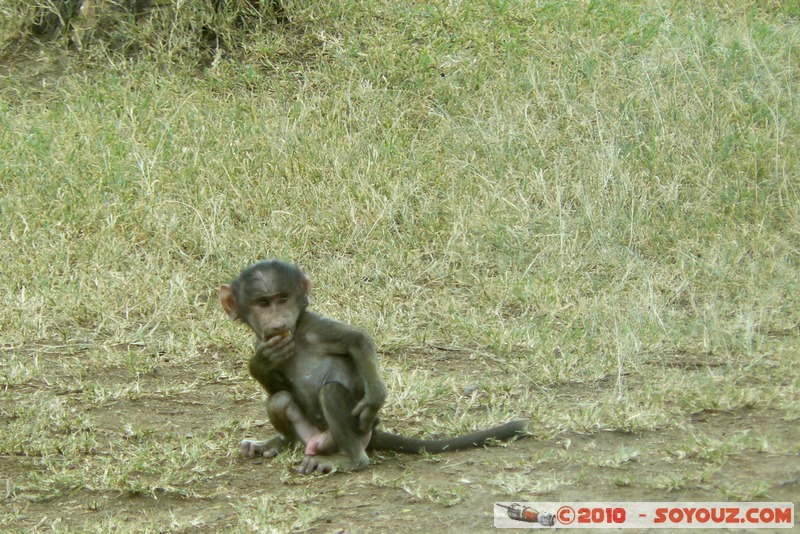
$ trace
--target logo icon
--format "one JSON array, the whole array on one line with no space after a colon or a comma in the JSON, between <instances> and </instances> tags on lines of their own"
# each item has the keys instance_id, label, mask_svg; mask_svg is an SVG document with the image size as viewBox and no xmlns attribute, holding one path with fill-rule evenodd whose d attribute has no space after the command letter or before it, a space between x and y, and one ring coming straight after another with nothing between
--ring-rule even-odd
<instances>
[{"instance_id":1,"label":"logo icon","mask_svg":"<svg viewBox=\"0 0 800 534\"><path fill-rule=\"evenodd\" d=\"M550 513L542 513L535 509L515 503L508 505L497 503L498 506L507 510L508 517L513 520L532 523L537 523L541 525L550 527L554 525L556 519L554 514Z\"/></svg>"}]
</instances>

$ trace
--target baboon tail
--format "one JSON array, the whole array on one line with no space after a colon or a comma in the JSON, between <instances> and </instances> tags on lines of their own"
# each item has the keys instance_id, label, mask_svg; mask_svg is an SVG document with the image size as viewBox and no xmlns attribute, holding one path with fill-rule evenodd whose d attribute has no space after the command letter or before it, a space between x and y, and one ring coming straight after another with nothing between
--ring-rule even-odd
<instances>
[{"instance_id":1,"label":"baboon tail","mask_svg":"<svg viewBox=\"0 0 800 534\"><path fill-rule=\"evenodd\" d=\"M409 453L419 453L425 451L431 453L438 453L479 447L492 440L507 441L516 438L527 436L527 420L516 420L495 427L451 438L441 439L422 439L402 436L375 429L372 434L368 449L373 450L391 451Z\"/></svg>"}]
</instances>

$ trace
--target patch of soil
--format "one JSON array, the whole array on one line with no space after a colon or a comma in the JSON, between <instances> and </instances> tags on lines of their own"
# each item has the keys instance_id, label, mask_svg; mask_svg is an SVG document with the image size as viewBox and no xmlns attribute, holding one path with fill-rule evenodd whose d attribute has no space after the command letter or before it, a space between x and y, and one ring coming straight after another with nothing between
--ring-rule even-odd
<instances>
[{"instance_id":1,"label":"patch of soil","mask_svg":"<svg viewBox=\"0 0 800 534\"><path fill-rule=\"evenodd\" d=\"M217 470L181 495L167 492L153 495L80 489L62 492L32 491L0 494L6 518L10 514L21 531L54 529L78 531L111 518L131 521L149 517L165 531L210 532L239 528L241 507L286 506L299 516L309 507L317 516L308 522L310 532L394 531L400 526L404 532L493 532L493 504L498 501L724 501L745 499L744 491L753 490L758 501L796 501L800 484L797 423L787 422L782 413L760 410L698 414L687 429L639 433L599 432L592 435L563 434L547 439L525 439L484 449L431 456L373 454L373 465L361 472L308 477L297 474L286 460L241 459L235 455L236 445L246 435L271 435L259 392L240 365L223 379L205 379L191 385L191 394L149 395L111 399L97 406L81 406L82 392L71 388L67 375L60 383L58 359L40 359L40 365L52 367L48 383L34 381L12 388L15 395L2 398L4 403L16 396L54 387L94 423L98 441L134 427L166 437L199 435L210 426L240 429L220 438ZM720 459L700 457L685 446L698 436L721 441L746 431L767 444L761 453L749 447ZM143 391L167 391L187 382L185 366L163 361L151 374L135 377ZM26 478L31 471L46 469L34 457L0 456L0 482ZM131 383L130 372L113 368L97 375L107 387ZM461 370L456 359L442 357L443 372L471 372L475 362L465 361ZM203 369L219 366L219 357L204 355L190 366L198 377ZM566 385L564 394L569 398L572 386ZM302 456L297 451L291 459L298 462ZM592 393L585 384L581 395Z\"/></svg>"}]
</instances>

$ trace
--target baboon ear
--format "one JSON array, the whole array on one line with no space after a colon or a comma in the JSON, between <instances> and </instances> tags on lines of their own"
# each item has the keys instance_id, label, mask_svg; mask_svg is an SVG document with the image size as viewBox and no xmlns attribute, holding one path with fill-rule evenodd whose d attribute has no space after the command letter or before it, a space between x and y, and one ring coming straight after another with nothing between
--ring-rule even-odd
<instances>
[{"instance_id":1,"label":"baboon ear","mask_svg":"<svg viewBox=\"0 0 800 534\"><path fill-rule=\"evenodd\" d=\"M229 284L223 284L220 289L220 302L227 315L234 321L240 319L237 307L237 304L235 294Z\"/></svg>"},{"instance_id":2,"label":"baboon ear","mask_svg":"<svg viewBox=\"0 0 800 534\"><path fill-rule=\"evenodd\" d=\"M303 268L300 269L301 275L301 282L304 294L307 296L310 294L311 286L312 288L312 283L310 278Z\"/></svg>"}]
</instances>

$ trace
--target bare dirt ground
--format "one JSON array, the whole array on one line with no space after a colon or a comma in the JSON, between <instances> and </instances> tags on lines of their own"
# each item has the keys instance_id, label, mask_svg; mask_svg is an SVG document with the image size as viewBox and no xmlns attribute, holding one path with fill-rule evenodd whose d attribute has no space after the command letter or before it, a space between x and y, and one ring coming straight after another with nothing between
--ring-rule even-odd
<instances>
[{"instance_id":1,"label":"bare dirt ground","mask_svg":"<svg viewBox=\"0 0 800 534\"><path fill-rule=\"evenodd\" d=\"M350 532L373 531L435 532L492 531L494 502L534 499L541 501L720 501L748 499L740 488L756 488L758 500L795 502L800 486L800 460L797 455L746 450L721 458L681 453L680 445L697 436L720 440L747 430L777 451L792 450L798 440L797 426L782 419L784 414L760 410L697 414L688 428L633 434L600 431L591 435L561 434L547 437L548 421L533 421L535 437L480 450L431 456L373 455L373 465L361 472L305 477L291 469L301 453L280 461L240 459L234 452L241 437L272 433L261 403L240 395L257 385L244 375L201 380L190 395L151 395L146 393L189 382L184 366L162 361L149 374L136 377L125 369L113 369L93 378L111 388L138 380L139 396L83 405L84 392L71 389L67 378L58 381L59 357L40 358L39 365L52 368L48 384L37 380L3 391L3 404L45 390L68 399L68 404L86 416L99 443L96 451L87 454L112 454L121 433L137 432L172 443L200 436L209 427L225 428L239 423L238 429L208 442L215 465L182 494L174 491L147 493L95 490L79 487L6 492L2 497L4 512L15 514L19 531L50 530L82 531L92 525L148 519L165 531L259 530L262 526L242 524L242 505L298 516L308 513L302 528L311 532ZM0 470L7 481L24 480L45 469L40 458L17 455L0 456ZM567 410L572 400L609 386L599 383L563 386L556 393ZM440 359L433 372L468 373L471 363ZM192 362L194 376L204 376L204 368L219 367L219 358ZM415 430L396 421L386 421L388 427L408 434ZM291 523L272 526L279 531L292 529ZM88 459L80 456L70 459L77 466ZM103 436L109 439L104 453Z\"/></svg>"}]
</instances>

